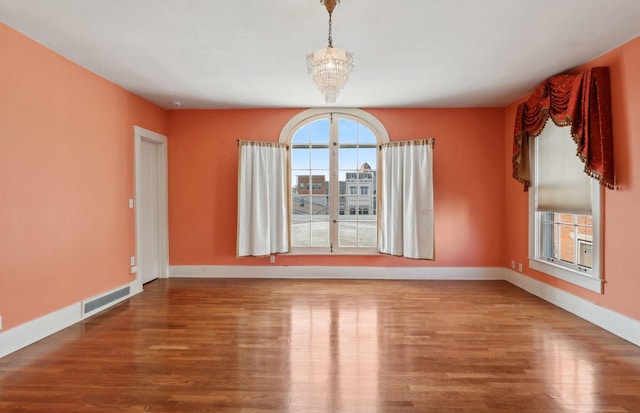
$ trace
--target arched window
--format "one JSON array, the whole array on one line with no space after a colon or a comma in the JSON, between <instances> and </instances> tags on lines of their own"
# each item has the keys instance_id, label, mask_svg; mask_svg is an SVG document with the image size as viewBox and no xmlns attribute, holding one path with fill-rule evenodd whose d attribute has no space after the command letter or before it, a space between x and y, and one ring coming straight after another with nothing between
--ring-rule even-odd
<instances>
[{"instance_id":1,"label":"arched window","mask_svg":"<svg viewBox=\"0 0 640 413\"><path fill-rule=\"evenodd\" d=\"M295 177L308 176L309 183L315 177L321 176L326 185L322 204L309 193L300 194L291 189L292 206L307 202L311 207L307 209L292 209L290 222L291 252L318 251L337 253L344 252L370 252L377 251L378 220L375 214L363 214L361 205L376 205L376 199L370 195L363 197L357 191L361 180L368 179L367 185L376 188L377 181L378 146L389 141L386 129L378 120L365 111L354 109L331 110L325 109L310 109L299 114L290 120L281 133L280 142L290 144L290 175L293 183ZM348 215L344 214L345 209L349 211ZM367 173L360 173L365 168Z\"/></svg>"}]
</instances>

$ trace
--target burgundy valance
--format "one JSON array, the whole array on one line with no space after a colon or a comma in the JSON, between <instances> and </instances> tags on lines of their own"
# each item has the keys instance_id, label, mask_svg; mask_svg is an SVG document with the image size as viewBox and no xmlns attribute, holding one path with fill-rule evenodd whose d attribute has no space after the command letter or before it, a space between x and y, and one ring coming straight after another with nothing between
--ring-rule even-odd
<instances>
[{"instance_id":1,"label":"burgundy valance","mask_svg":"<svg viewBox=\"0 0 640 413\"><path fill-rule=\"evenodd\" d=\"M513 164L513 177L524 184L526 191L530 185L529 140L539 135L542 131L549 117L559 126L571 125L571 133L577 146L577 155L584 164L584 171L603 185L611 189L615 188L610 88L609 71L608 67L597 67L581 73L570 73L553 76L538 87L527 100L518 106L514 131Z\"/></svg>"}]
</instances>

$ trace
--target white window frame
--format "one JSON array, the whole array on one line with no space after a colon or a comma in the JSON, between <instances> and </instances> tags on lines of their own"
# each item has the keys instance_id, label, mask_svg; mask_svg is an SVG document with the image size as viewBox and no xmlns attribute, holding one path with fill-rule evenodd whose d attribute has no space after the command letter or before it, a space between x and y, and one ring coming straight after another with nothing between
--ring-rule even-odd
<instances>
[{"instance_id":1,"label":"white window frame","mask_svg":"<svg viewBox=\"0 0 640 413\"><path fill-rule=\"evenodd\" d=\"M538 254L541 248L541 235L542 222L539 218L541 213L536 212L536 165L537 141L534 137L530 143L531 184L529 190L529 267L567 282L598 293L602 293L604 284L602 263L603 249L603 242L602 187L596 179L591 179L592 191L592 267L590 271L571 268L560 263L547 261ZM550 128L551 123L546 126Z\"/></svg>"},{"instance_id":2,"label":"white window frame","mask_svg":"<svg viewBox=\"0 0 640 413\"><path fill-rule=\"evenodd\" d=\"M378 145L389 142L389 135L383 124L372 115L365 111L359 109L345 108L313 108L301 112L289 120L282 130L278 141L291 146L291 141L296 131L305 124L320 119L326 118L332 115L336 117L353 120L363 124L369 128L376 138ZM313 255L311 254L334 255L344 254L349 255L365 255L378 254L378 247L337 247L337 231L333 231L335 240L330 240L330 247L290 247L290 254ZM330 210L336 213L328 218L331 222L340 218L339 207L339 183L336 175L329 183L329 193L334 195L329 199L333 204ZM331 158L330 173L337 173L337 166ZM337 129L337 121L329 127ZM332 147L330 157L334 158ZM349 211L343 211L346 216ZM332 135L336 132L332 130ZM345 187L345 192L349 191ZM349 196L348 192L345 196Z\"/></svg>"}]
</instances>

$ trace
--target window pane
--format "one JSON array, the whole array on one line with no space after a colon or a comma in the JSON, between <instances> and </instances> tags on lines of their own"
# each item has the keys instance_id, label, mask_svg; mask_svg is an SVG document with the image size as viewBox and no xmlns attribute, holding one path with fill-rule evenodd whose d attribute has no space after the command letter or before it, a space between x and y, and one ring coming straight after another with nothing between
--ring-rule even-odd
<instances>
[{"instance_id":1,"label":"window pane","mask_svg":"<svg viewBox=\"0 0 640 413\"><path fill-rule=\"evenodd\" d=\"M541 235L542 239L542 248L541 255L544 257L555 257L556 255L555 251L554 230L554 213L540 213L543 218L543 226Z\"/></svg>"},{"instance_id":2,"label":"window pane","mask_svg":"<svg viewBox=\"0 0 640 413\"><path fill-rule=\"evenodd\" d=\"M358 133L357 122L351 120L345 119L339 119L339 144L354 144L358 143Z\"/></svg>"},{"instance_id":3,"label":"window pane","mask_svg":"<svg viewBox=\"0 0 640 413\"><path fill-rule=\"evenodd\" d=\"M559 233L560 240L558 244L558 258L563 261L570 263L576 263L575 256L575 245L574 228L572 225L568 225L560 224L558 229Z\"/></svg>"},{"instance_id":4,"label":"window pane","mask_svg":"<svg viewBox=\"0 0 640 413\"><path fill-rule=\"evenodd\" d=\"M365 162L369 165L371 169L376 169L377 159L377 148L358 148L358 158L360 165L357 167L361 167Z\"/></svg>"},{"instance_id":5,"label":"window pane","mask_svg":"<svg viewBox=\"0 0 640 413\"><path fill-rule=\"evenodd\" d=\"M307 221L298 221L294 215L291 224L291 240L292 246L299 247L309 247L311 244L310 240L311 228L311 222Z\"/></svg>"},{"instance_id":6,"label":"window pane","mask_svg":"<svg viewBox=\"0 0 640 413\"><path fill-rule=\"evenodd\" d=\"M329 170L316 171L312 178L316 184L316 189L312 192L311 201L311 212L312 216L311 235L311 247L330 247L330 231L329 224L330 220L329 188Z\"/></svg>"},{"instance_id":7,"label":"window pane","mask_svg":"<svg viewBox=\"0 0 640 413\"><path fill-rule=\"evenodd\" d=\"M330 247L329 232L329 225L328 216L326 220L322 221L319 220L320 217L315 217L311 224L312 228L311 247Z\"/></svg>"},{"instance_id":8,"label":"window pane","mask_svg":"<svg viewBox=\"0 0 640 413\"><path fill-rule=\"evenodd\" d=\"M308 169L304 170L297 169L292 171L291 178L292 189L293 193L304 194L306 189L309 182L309 173Z\"/></svg>"},{"instance_id":9,"label":"window pane","mask_svg":"<svg viewBox=\"0 0 640 413\"><path fill-rule=\"evenodd\" d=\"M305 148L291 148L291 169L309 169L310 155L311 153L309 149Z\"/></svg>"},{"instance_id":10,"label":"window pane","mask_svg":"<svg viewBox=\"0 0 640 413\"><path fill-rule=\"evenodd\" d=\"M313 178L316 183L316 191L313 192L314 195L323 197L328 198L330 185L329 183L330 179L329 169L324 170L318 170L314 171L314 178ZM328 214L329 203L326 198L322 205L326 205L327 211Z\"/></svg>"},{"instance_id":11,"label":"window pane","mask_svg":"<svg viewBox=\"0 0 640 413\"><path fill-rule=\"evenodd\" d=\"M308 144L310 141L310 137L311 129L309 124L302 126L301 128L296 131L291 141L292 146L293 145L298 144Z\"/></svg>"},{"instance_id":12,"label":"window pane","mask_svg":"<svg viewBox=\"0 0 640 413\"><path fill-rule=\"evenodd\" d=\"M330 124L328 119L321 119L313 122L309 125L311 129L311 142L314 144L329 144L329 128Z\"/></svg>"},{"instance_id":13,"label":"window pane","mask_svg":"<svg viewBox=\"0 0 640 413\"><path fill-rule=\"evenodd\" d=\"M588 268L592 267L592 237L591 216L559 213L539 213L542 220L541 231L541 249L539 254L542 258L549 259L558 264L566 264L573 268L577 268L578 265Z\"/></svg>"},{"instance_id":14,"label":"window pane","mask_svg":"<svg viewBox=\"0 0 640 413\"><path fill-rule=\"evenodd\" d=\"M377 140L374 134L369 128L362 124L358 124L358 143L361 145L369 144L372 145L377 145Z\"/></svg>"},{"instance_id":15,"label":"window pane","mask_svg":"<svg viewBox=\"0 0 640 413\"><path fill-rule=\"evenodd\" d=\"M363 215L359 223L358 228L358 239L360 247L375 247L377 244L377 223L375 215Z\"/></svg>"},{"instance_id":16,"label":"window pane","mask_svg":"<svg viewBox=\"0 0 640 413\"><path fill-rule=\"evenodd\" d=\"M340 216L339 223L338 222L339 230L339 247L357 247L357 214L357 208L355 205L351 205L351 210L348 215Z\"/></svg>"},{"instance_id":17,"label":"window pane","mask_svg":"<svg viewBox=\"0 0 640 413\"><path fill-rule=\"evenodd\" d=\"M323 148L319 149L315 148L311 150L310 169L329 169L329 148Z\"/></svg>"},{"instance_id":18,"label":"window pane","mask_svg":"<svg viewBox=\"0 0 640 413\"><path fill-rule=\"evenodd\" d=\"M358 148L340 148L338 156L339 158L339 170L357 170L360 166L358 158Z\"/></svg>"}]
</instances>

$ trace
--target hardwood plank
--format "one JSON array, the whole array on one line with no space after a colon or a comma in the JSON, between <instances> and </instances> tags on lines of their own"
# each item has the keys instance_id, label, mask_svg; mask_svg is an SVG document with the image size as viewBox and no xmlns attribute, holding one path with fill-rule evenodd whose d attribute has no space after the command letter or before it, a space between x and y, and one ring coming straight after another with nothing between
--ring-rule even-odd
<instances>
[{"instance_id":1,"label":"hardwood plank","mask_svg":"<svg viewBox=\"0 0 640 413\"><path fill-rule=\"evenodd\" d=\"M173 279L156 281L145 286L145 293L0 360L0 412L316 412L640 412L640 348L502 281L250 280Z\"/></svg>"}]
</instances>

